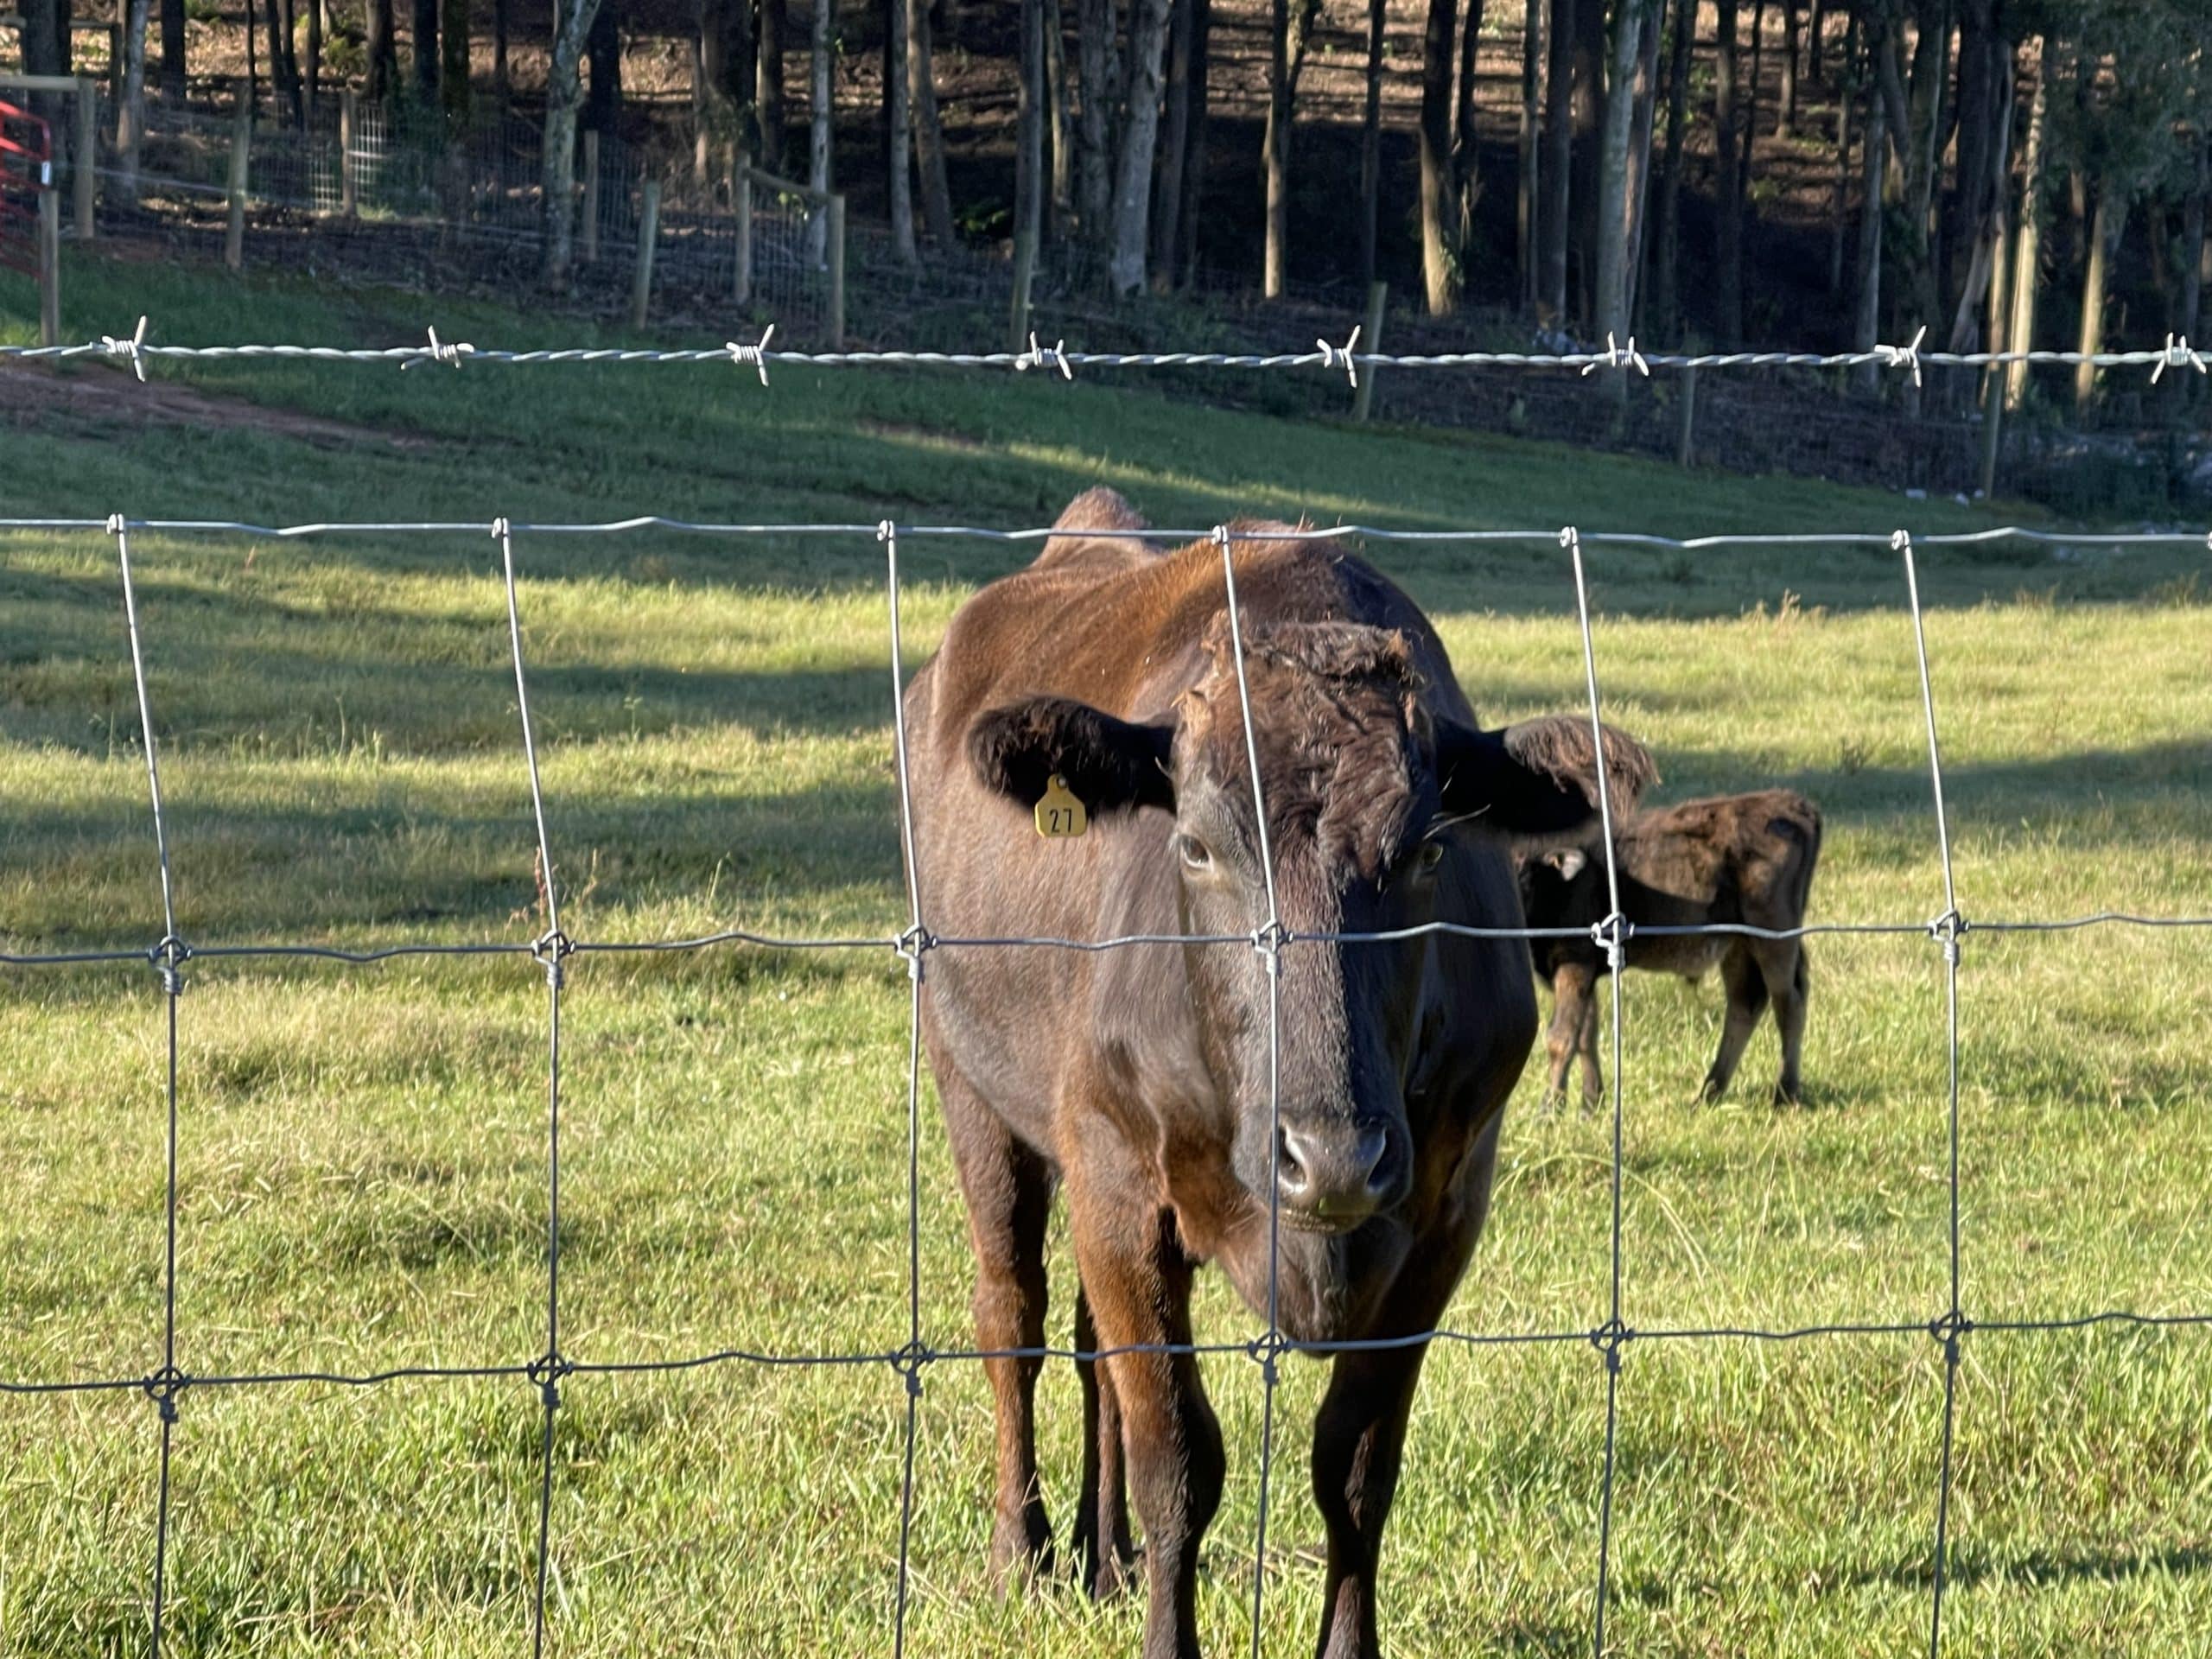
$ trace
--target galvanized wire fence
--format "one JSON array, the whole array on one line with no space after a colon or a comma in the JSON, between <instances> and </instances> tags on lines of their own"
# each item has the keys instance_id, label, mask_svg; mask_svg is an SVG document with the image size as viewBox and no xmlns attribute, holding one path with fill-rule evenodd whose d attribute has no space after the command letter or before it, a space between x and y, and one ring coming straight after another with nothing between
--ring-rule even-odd
<instances>
[{"instance_id":1,"label":"galvanized wire fence","mask_svg":"<svg viewBox=\"0 0 2212 1659\"><path fill-rule=\"evenodd\" d=\"M366 1389L402 1377L527 1380L542 1420L530 1637L534 1653L547 1645L551 1508L564 1386L596 1376L677 1372L720 1365L883 1367L897 1376L905 1400L896 1580L885 1592L892 1652L903 1656L908 1632L918 1409L932 1366L985 1359L1065 1357L1091 1363L1128 1352L1247 1356L1262 1385L1260 1484L1251 1596L1253 1652L1260 1649L1279 1361L1294 1351L1323 1356L1446 1343L1481 1347L1589 1344L1604 1369L1605 1412L1592 1650L1607 1652L1618 1429L1628 1356L1648 1344L1729 1340L1776 1344L1820 1337L1925 1334L1939 1346L1945 1370L1939 1457L1930 1474L1928 1649L1942 1648L1959 1370L1964 1343L1977 1331L2062 1332L2107 1325L2212 1325L2212 1312L2148 1315L2121 1308L2044 1319L1976 1319L1963 1304L1961 1249L1959 976L1967 935L2120 927L2212 930L2212 915L2145 916L2107 911L2068 917L1968 918L1960 907L1917 566L1923 550L1976 547L2003 539L2212 548L2212 537L2193 531L2076 536L2018 527L1938 535L1790 532L1686 537L1568 529L1413 531L1359 526L1300 531L1232 526L1118 533L1217 548L1267 892L1249 933L1073 938L940 936L930 929L928 870L917 862L900 620L901 544L969 541L1037 545L1056 532L943 524L707 523L647 517L594 524L509 520L287 524L127 518L0 519L0 530L99 534L112 541L130 643L162 897L161 936L143 949L0 952L0 965L24 971L93 963L151 964L162 987L166 1106L164 1312L159 1362L136 1376L0 1380L0 1395L143 1391L159 1414L159 1465L149 1601L150 1650L162 1652L170 1552L169 1459L191 1392L312 1382ZM921 1013L929 959L936 951L1039 947L1090 951L1198 947L1257 950L1265 963L1269 1020L1269 1113L1280 1124L1281 976L1284 955L1305 947L1382 943L1427 935L1503 939L1591 938L1612 969L1608 1287L1587 1325L1536 1332L1434 1330L1377 1338L1306 1342L1287 1335L1278 1317L1279 1194L1271 1182L1266 1328L1242 1340L1112 1346L982 1349L931 1337L921 1290ZM1271 543L1351 537L1382 545L1513 544L1554 550L1572 596L1594 745L1598 812L1609 841L1618 819L1604 764L1601 685L1583 553L1590 546L1696 550L1756 546L1885 549L1897 558L1921 696L1942 907L1933 918L1810 925L1778 931L1739 925L1638 929L1623 912L1617 875L1607 860L1608 915L1592 929L1491 927L1440 920L1402 931L1300 937L1285 926L1274 893L1267 806L1245 670L1238 574ZM193 961L315 959L355 964L429 956L505 956L527 963L546 985L544 1344L536 1353L489 1364L427 1364L353 1374L326 1370L203 1374L181 1364L177 1313L178 1003ZM198 944L175 907L168 830L132 566L132 538L143 532L191 537L489 536L496 540L545 927L532 938L447 944L397 942L352 950L292 942ZM632 940L576 937L563 928L561 866L543 807L517 556L533 538L622 536L649 530L717 538L868 539L881 550L888 626L891 708L906 925L897 934L798 938L729 928L696 937ZM567 960L580 954L690 953L733 944L791 950L890 950L908 976L906 1342L880 1352L772 1353L728 1347L655 1361L569 1352L563 1344L561 1271L562 1026ZM1623 1230L1624 951L1637 932L1790 938L1845 933L1929 940L1944 961L1948 1292L1945 1306L1917 1317L1791 1326L1638 1326L1629 1323ZM720 353L475 353L481 361L734 361L764 376L768 363L913 361L912 353L802 354L752 347ZM357 354L292 347L199 348L200 353L458 362L469 353L434 340L429 348ZM1039 350L1020 363L1000 353L950 361L1071 371L1096 357ZM1267 364L1357 372L1354 365L1398 361L1323 346L1320 355ZM189 352L138 341L67 348L146 359ZM2139 353L2116 357L2118 364L2173 360Z\"/></svg>"}]
</instances>

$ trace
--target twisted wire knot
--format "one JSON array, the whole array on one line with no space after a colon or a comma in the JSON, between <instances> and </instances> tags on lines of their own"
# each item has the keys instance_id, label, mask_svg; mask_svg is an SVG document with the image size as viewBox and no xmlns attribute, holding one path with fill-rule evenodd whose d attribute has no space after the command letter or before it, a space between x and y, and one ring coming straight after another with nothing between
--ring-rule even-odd
<instances>
[{"instance_id":1,"label":"twisted wire knot","mask_svg":"<svg viewBox=\"0 0 2212 1659\"><path fill-rule=\"evenodd\" d=\"M1931 919L1927 925L1929 937L1940 943L1947 963L1955 966L1960 958L1960 942L1971 925L1955 907Z\"/></svg>"},{"instance_id":2,"label":"twisted wire knot","mask_svg":"<svg viewBox=\"0 0 2212 1659\"><path fill-rule=\"evenodd\" d=\"M1064 338L1050 348L1040 347L1035 334L1031 333L1028 350L1015 356L1014 365L1017 372L1039 368L1058 367L1065 380L1072 381L1072 369L1065 349Z\"/></svg>"},{"instance_id":3,"label":"twisted wire knot","mask_svg":"<svg viewBox=\"0 0 2212 1659\"><path fill-rule=\"evenodd\" d=\"M156 1404L162 1421L173 1424L178 1421L177 1399L184 1389L189 1385L190 1378L173 1364L166 1364L145 1378L141 1384L142 1390Z\"/></svg>"},{"instance_id":4,"label":"twisted wire knot","mask_svg":"<svg viewBox=\"0 0 2212 1659\"><path fill-rule=\"evenodd\" d=\"M1621 912L1615 911L1591 926L1590 934L1592 943L1605 950L1609 969L1618 973L1624 963L1625 941L1633 932L1633 924Z\"/></svg>"},{"instance_id":5,"label":"twisted wire knot","mask_svg":"<svg viewBox=\"0 0 2212 1659\"><path fill-rule=\"evenodd\" d=\"M1592 1330L1587 1337L1592 1346L1603 1356L1609 1373L1618 1374L1621 1368L1621 1351L1636 1333L1616 1316Z\"/></svg>"},{"instance_id":6,"label":"twisted wire knot","mask_svg":"<svg viewBox=\"0 0 2212 1659\"><path fill-rule=\"evenodd\" d=\"M1356 390L1358 385L1357 365L1353 354L1362 331L1362 325L1355 325L1346 343L1341 347L1333 346L1325 339L1317 339L1316 342L1319 355L1319 365L1325 368L1341 367L1346 372L1350 385Z\"/></svg>"},{"instance_id":7,"label":"twisted wire knot","mask_svg":"<svg viewBox=\"0 0 2212 1659\"><path fill-rule=\"evenodd\" d=\"M1974 1322L1955 1306L1929 1323L1927 1328L1929 1337L1943 1345L1947 1363L1955 1364L1958 1362L1960 1338L1975 1328Z\"/></svg>"},{"instance_id":8,"label":"twisted wire knot","mask_svg":"<svg viewBox=\"0 0 2212 1659\"><path fill-rule=\"evenodd\" d=\"M575 943L557 928L552 928L531 943L530 952L545 970L550 986L557 990L564 982L563 961L575 950Z\"/></svg>"},{"instance_id":9,"label":"twisted wire knot","mask_svg":"<svg viewBox=\"0 0 2212 1659\"><path fill-rule=\"evenodd\" d=\"M734 341L725 342L725 348L730 354L734 365L740 366L752 365L757 369L761 386L767 387L766 353L776 327L771 322L766 327L758 343L749 346Z\"/></svg>"},{"instance_id":10,"label":"twisted wire knot","mask_svg":"<svg viewBox=\"0 0 2212 1659\"><path fill-rule=\"evenodd\" d=\"M890 1365L904 1380L907 1395L912 1398L919 1398L923 1390L921 1375L923 1369L938 1358L937 1352L918 1338L911 1340L889 1357Z\"/></svg>"},{"instance_id":11,"label":"twisted wire knot","mask_svg":"<svg viewBox=\"0 0 2212 1659\"><path fill-rule=\"evenodd\" d=\"M1609 330L1605 353L1600 357L1595 356L1580 369L1580 373L1586 378L1597 368L1621 369L1633 367L1647 378L1650 375L1648 362L1637 348L1634 337L1631 334L1624 346L1617 344L1615 334Z\"/></svg>"},{"instance_id":12,"label":"twisted wire knot","mask_svg":"<svg viewBox=\"0 0 2212 1659\"><path fill-rule=\"evenodd\" d=\"M1271 918L1266 923L1253 931L1251 937L1252 946L1255 952L1268 962L1272 970L1282 950L1293 943L1295 936L1276 918Z\"/></svg>"},{"instance_id":13,"label":"twisted wire knot","mask_svg":"<svg viewBox=\"0 0 2212 1659\"><path fill-rule=\"evenodd\" d=\"M927 952L935 948L939 941L925 926L918 923L902 932L893 942L894 952L908 964L909 978L918 979L923 976L923 961Z\"/></svg>"},{"instance_id":14,"label":"twisted wire knot","mask_svg":"<svg viewBox=\"0 0 2212 1659\"><path fill-rule=\"evenodd\" d=\"M143 353L149 319L142 314L133 334L130 337L101 336L100 347L107 356L123 359L130 362L140 384L146 382L146 372Z\"/></svg>"},{"instance_id":15,"label":"twisted wire knot","mask_svg":"<svg viewBox=\"0 0 2212 1659\"><path fill-rule=\"evenodd\" d=\"M174 935L166 935L150 949L147 957L157 972L164 994L173 996L181 994L182 987L181 969L192 954L190 948L182 939Z\"/></svg>"},{"instance_id":16,"label":"twisted wire knot","mask_svg":"<svg viewBox=\"0 0 2212 1659\"><path fill-rule=\"evenodd\" d=\"M551 1349L545 1354L532 1360L526 1368L526 1376L538 1386L542 1402L549 1411L560 1406L559 1381L575 1371L575 1363L562 1355L557 1349Z\"/></svg>"},{"instance_id":17,"label":"twisted wire knot","mask_svg":"<svg viewBox=\"0 0 2212 1659\"><path fill-rule=\"evenodd\" d=\"M1923 324L1909 344L1901 346L1878 343L1872 348L1882 366L1910 369L1915 387L1922 385L1920 349L1928 332L1927 325Z\"/></svg>"},{"instance_id":18,"label":"twisted wire knot","mask_svg":"<svg viewBox=\"0 0 2212 1659\"><path fill-rule=\"evenodd\" d=\"M2201 374L2212 373L2212 369L2208 369L2207 354L2190 346L2186 336L2170 333L2158 359L2152 368L2151 383L2157 385L2168 368L2193 368Z\"/></svg>"},{"instance_id":19,"label":"twisted wire knot","mask_svg":"<svg viewBox=\"0 0 2212 1659\"><path fill-rule=\"evenodd\" d=\"M412 368L424 362L445 363L458 368L463 357L474 354L476 348L471 344L461 342L441 342L433 326L427 329L428 345L401 363L403 370Z\"/></svg>"},{"instance_id":20,"label":"twisted wire knot","mask_svg":"<svg viewBox=\"0 0 2212 1659\"><path fill-rule=\"evenodd\" d=\"M1293 1344L1277 1329L1271 1329L1247 1341L1243 1347L1246 1357L1260 1367L1264 1385L1272 1388L1280 1377L1280 1357L1293 1350Z\"/></svg>"}]
</instances>

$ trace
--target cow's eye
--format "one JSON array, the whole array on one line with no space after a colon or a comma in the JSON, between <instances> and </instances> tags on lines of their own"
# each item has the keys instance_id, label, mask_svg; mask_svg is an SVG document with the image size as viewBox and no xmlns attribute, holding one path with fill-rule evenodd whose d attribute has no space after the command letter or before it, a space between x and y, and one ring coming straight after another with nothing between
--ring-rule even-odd
<instances>
[{"instance_id":1,"label":"cow's eye","mask_svg":"<svg viewBox=\"0 0 2212 1659\"><path fill-rule=\"evenodd\" d=\"M1442 842L1432 840L1424 843L1420 853L1417 862L1419 869L1425 873L1433 872L1442 863L1446 849Z\"/></svg>"},{"instance_id":2,"label":"cow's eye","mask_svg":"<svg viewBox=\"0 0 2212 1659\"><path fill-rule=\"evenodd\" d=\"M1179 855L1185 867L1195 871L1202 871L1211 868L1213 856L1204 842L1194 836L1179 833L1175 839Z\"/></svg>"}]
</instances>

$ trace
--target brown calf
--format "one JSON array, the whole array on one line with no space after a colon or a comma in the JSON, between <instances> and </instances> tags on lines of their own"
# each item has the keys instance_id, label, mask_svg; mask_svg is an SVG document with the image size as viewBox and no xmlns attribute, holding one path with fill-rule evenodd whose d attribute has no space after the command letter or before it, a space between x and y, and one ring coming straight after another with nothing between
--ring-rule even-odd
<instances>
[{"instance_id":1,"label":"brown calf","mask_svg":"<svg viewBox=\"0 0 2212 1659\"><path fill-rule=\"evenodd\" d=\"M1795 791L1778 789L1686 803L1630 816L1617 834L1620 906L1632 928L1624 951L1628 968L1674 973L1694 981L1718 963L1728 999L1724 1030L1700 1097L1713 1100L1726 1091L1754 1027L1771 999L1783 1049L1775 1102L1795 1103L1800 1095L1800 1064L1808 987L1806 950L1801 938L1770 939L1739 934L1652 935L1643 929L1725 924L1783 932L1802 927L1821 844L1821 817L1814 803ZM1570 1061L1580 1054L1585 1108L1594 1107L1602 1090L1597 1047L1596 982L1606 971L1605 950L1592 938L1532 939L1529 945L1537 975L1551 985L1555 1007L1548 1032L1547 1109L1564 1099ZM1609 914L1609 895L1604 864L1577 847L1517 856L1523 907L1529 927L1594 927Z\"/></svg>"},{"instance_id":2,"label":"brown calf","mask_svg":"<svg viewBox=\"0 0 2212 1659\"><path fill-rule=\"evenodd\" d=\"M923 1029L965 1197L978 1271L973 1313L995 1400L997 1471L993 1569L1026 1573L1051 1552L1032 1418L1046 1326L1045 1235L1055 1187L1065 1192L1079 1278L1076 1325L1088 1440L1072 1541L1078 1574L1095 1594L1114 1588L1131 1558L1123 1471L1144 1528L1148 1659L1193 1655L1199 1544L1223 1491L1224 1445L1190 1348L1192 1275L1217 1260L1253 1310L1269 1310L1272 1220L1281 1217L1274 1303L1283 1335L1302 1344L1384 1339L1338 1352L1314 1430L1312 1475L1329 1543L1321 1651L1334 1659L1375 1656L1376 1562L1426 1343L1459 1280L1487 1211L1501 1111L1534 1040L1536 1007L1519 942L1430 931L1432 921L1509 929L1519 924L1508 834L1569 837L1592 817L1596 763L1588 723L1560 716L1493 732L1478 728L1435 633L1411 601L1338 543L1263 538L1281 526L1245 525L1232 547L1267 833L1256 817L1219 546L1205 541L1171 552L1096 531L1142 528L1118 496L1096 490L1073 503L1035 563L970 598L906 694L922 913L941 938L1228 935L1229 944L1143 944L1100 950L947 944L927 957ZM1648 756L1613 732L1604 740L1614 799L1631 801L1649 774ZM1086 833L1048 840L1034 809L1062 785L1089 812ZM1289 944L1262 950L1270 873ZM1270 1042L1270 982L1280 1001L1280 1045ZM1384 944L1332 936L1408 929Z\"/></svg>"}]
</instances>

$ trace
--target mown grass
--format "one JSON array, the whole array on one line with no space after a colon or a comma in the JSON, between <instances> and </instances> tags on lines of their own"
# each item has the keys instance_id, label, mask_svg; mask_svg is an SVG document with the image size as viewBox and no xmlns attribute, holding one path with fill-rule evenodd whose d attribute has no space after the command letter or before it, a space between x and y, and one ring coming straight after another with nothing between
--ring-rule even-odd
<instances>
[{"instance_id":1,"label":"mown grass","mask_svg":"<svg viewBox=\"0 0 2212 1659\"><path fill-rule=\"evenodd\" d=\"M1987 514L1788 480L1718 479L1521 443L1261 420L1133 386L931 375L674 370L397 371L262 365L157 370L226 400L194 426L76 414L12 432L7 512L235 517L696 518L1033 524L1102 479L1165 522L1259 511L1394 524L1703 531L1973 526ZM543 1344L545 989L526 960L315 963L201 958L180 1007L179 1363L194 1375L521 1362ZM133 537L182 931L194 943L527 940L542 927L495 546L490 537ZM566 930L588 940L670 938L716 928L885 935L899 926L881 552L873 538L745 540L520 537L520 595ZM891 953L710 952L572 957L563 1001L563 1348L588 1360L886 1351L906 1338L906 981ZM1689 1104L1719 1025L1715 988L1628 982L1624 1313L1639 1329L1929 1320L1948 1303L1947 1101L1941 957L1923 938L1817 940L1805 1109L1770 1110L1764 1033L1728 1104ZM1636 1654L1872 1655L1924 1642L1942 1401L1941 1350L1921 1334L1630 1344L1621 1380L1611 1638ZM1971 918L2204 912L2212 889L2212 702L2201 555L1995 548L1922 556L1961 907ZM522 1380L187 1390L175 1444L169 1637L182 1654L512 1653L526 1635L536 1538L538 1399ZM906 1395L888 1369L728 1366L567 1383L556 1449L550 1630L561 1653L880 1651L888 1643ZM1963 1298L1975 1319L2208 1310L2205 936L2101 929L1967 939L1961 977ZM1828 822L1815 919L1917 921L1943 908L1910 626L1888 552L1755 548L1694 556L1591 550L1607 712L1652 743L1673 798L1783 780L1815 795ZM1970 1335L1960 1377L1948 1638L1954 1652L2193 1650L2208 1613L2205 1338L2188 1330ZM158 1361L162 1299L162 999L148 968L0 969L0 1380L141 1376ZM1386 1619L1394 1653L1586 1652L1595 1573L1605 1377L1594 1351L1578 1343L1434 1352L1387 1558ZM143 947L162 931L136 711L109 539L39 533L0 538L0 950ZM136 1392L0 1399L0 1652L137 1651L152 1557L156 1413ZM990 1409L976 1367L929 1369L917 1458L912 1652L1128 1654L1140 1613L1055 1588L1001 1604L984 1586ZM1526 1082L1509 1119L1495 1219L1452 1316L1467 1332L1586 1331L1607 1309L1611 1149L1599 1120L1537 1117ZM1582 671L1567 573L1555 549L1375 550L1430 610L1486 717L1579 706ZM120 332L144 308L163 339L412 340L420 301L80 263L71 269L72 332ZM1201 1602L1208 1651L1247 1641L1260 1387L1236 1356L1205 1363L1233 1460ZM1288 1370L1268 1567L1267 1650L1309 1645L1322 1583L1302 1443L1322 1370ZM947 1347L968 1337L965 1226L940 1135L924 1119L920 1217L925 1335ZM906 641L918 662L962 597L1017 556L988 543L908 545ZM1047 1497L1064 1527L1077 1459L1074 1381L1057 1365L1043 1387ZM530 344L550 331L490 308L441 308L440 336ZM1200 1332L1238 1340L1255 1321L1209 1276ZM286 435L270 410L347 423L350 437ZM1052 1333L1066 1340L1071 1284L1059 1254Z\"/></svg>"}]
</instances>

